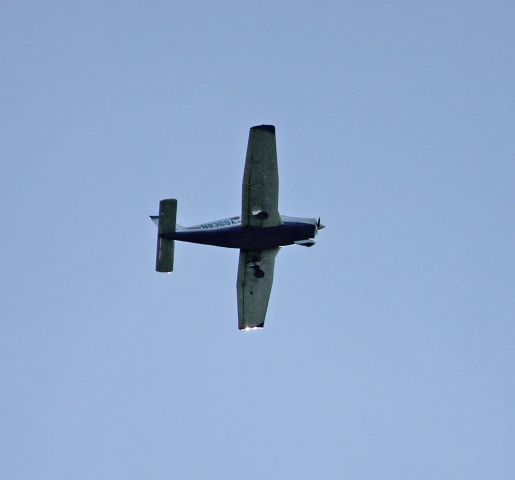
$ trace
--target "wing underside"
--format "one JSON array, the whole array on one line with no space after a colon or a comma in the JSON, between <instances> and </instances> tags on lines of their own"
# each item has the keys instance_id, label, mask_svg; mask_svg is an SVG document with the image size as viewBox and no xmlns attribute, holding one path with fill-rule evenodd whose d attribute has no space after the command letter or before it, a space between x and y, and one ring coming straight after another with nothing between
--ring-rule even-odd
<instances>
[{"instance_id":1,"label":"wing underside","mask_svg":"<svg viewBox=\"0 0 515 480\"><path fill-rule=\"evenodd\" d=\"M270 125L262 125L250 128L242 188L242 226L261 227L268 227L280 225L282 221L278 211L278 191L279 187L276 146L275 127Z\"/></svg>"},{"instance_id":2,"label":"wing underside","mask_svg":"<svg viewBox=\"0 0 515 480\"><path fill-rule=\"evenodd\" d=\"M263 327L273 281L275 258L280 248L257 251L240 251L237 284L238 312L238 329L250 329Z\"/></svg>"}]
</instances>

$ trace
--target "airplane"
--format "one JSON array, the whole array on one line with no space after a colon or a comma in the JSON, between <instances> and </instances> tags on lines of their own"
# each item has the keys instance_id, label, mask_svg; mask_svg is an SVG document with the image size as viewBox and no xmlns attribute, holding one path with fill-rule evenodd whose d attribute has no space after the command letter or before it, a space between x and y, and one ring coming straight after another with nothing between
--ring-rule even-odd
<instances>
[{"instance_id":1,"label":"airplane","mask_svg":"<svg viewBox=\"0 0 515 480\"><path fill-rule=\"evenodd\" d=\"M325 226L320 223L320 218L305 218L280 215L278 209L278 192L279 188L275 130L274 125L261 125L250 128L242 186L242 208L241 215L208 222L189 227L184 227L176 223L177 199L166 199L161 201L159 207L159 216L149 216L158 227L156 262L156 271L170 273L173 269L175 240L180 241L239 249L239 262L237 280L238 328L245 331L263 328L273 281L275 258L282 246L295 244L310 247L315 244L315 235Z\"/></svg>"}]
</instances>

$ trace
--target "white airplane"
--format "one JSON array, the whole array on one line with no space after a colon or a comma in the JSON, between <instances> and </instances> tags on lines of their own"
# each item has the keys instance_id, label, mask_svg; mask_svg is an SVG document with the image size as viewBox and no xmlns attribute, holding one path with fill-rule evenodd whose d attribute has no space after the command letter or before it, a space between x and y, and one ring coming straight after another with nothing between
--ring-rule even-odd
<instances>
[{"instance_id":1,"label":"white airplane","mask_svg":"<svg viewBox=\"0 0 515 480\"><path fill-rule=\"evenodd\" d=\"M263 328L273 280L275 258L281 246L295 244L310 247L314 245L317 231L325 227L315 218L303 218L280 215L278 211L278 175L275 130L273 125L263 125L250 128L242 189L242 215L213 221L190 227L182 227L176 223L177 199L165 199L160 202L159 215L150 217L158 227L156 266L157 272L172 272L173 266L175 240L231 248L240 249L237 283L238 315L238 326L240 330L250 330Z\"/></svg>"}]
</instances>

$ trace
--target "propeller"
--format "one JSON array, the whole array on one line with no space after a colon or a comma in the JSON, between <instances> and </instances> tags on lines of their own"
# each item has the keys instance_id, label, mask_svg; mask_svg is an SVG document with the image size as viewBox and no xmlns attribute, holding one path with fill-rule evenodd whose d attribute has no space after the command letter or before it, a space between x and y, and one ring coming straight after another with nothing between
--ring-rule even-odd
<instances>
[{"instance_id":1,"label":"propeller","mask_svg":"<svg viewBox=\"0 0 515 480\"><path fill-rule=\"evenodd\" d=\"M325 225L321 224L321 220L319 216L317 223L317 230L319 230L325 228Z\"/></svg>"}]
</instances>

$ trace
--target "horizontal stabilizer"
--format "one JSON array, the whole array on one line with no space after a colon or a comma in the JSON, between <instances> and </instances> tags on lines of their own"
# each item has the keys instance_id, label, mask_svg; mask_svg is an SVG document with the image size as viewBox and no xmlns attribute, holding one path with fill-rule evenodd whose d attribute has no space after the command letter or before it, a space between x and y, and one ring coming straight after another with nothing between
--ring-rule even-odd
<instances>
[{"instance_id":1,"label":"horizontal stabilizer","mask_svg":"<svg viewBox=\"0 0 515 480\"><path fill-rule=\"evenodd\" d=\"M176 227L177 199L167 199L161 201L159 210L158 225L157 250L156 255L156 271L161 272L169 272L173 271L174 253L174 241L171 237L175 231Z\"/></svg>"},{"instance_id":2,"label":"horizontal stabilizer","mask_svg":"<svg viewBox=\"0 0 515 480\"><path fill-rule=\"evenodd\" d=\"M159 235L173 234L175 231L176 223L177 203L177 199L166 199L161 201L160 200L158 231Z\"/></svg>"},{"instance_id":3,"label":"horizontal stabilizer","mask_svg":"<svg viewBox=\"0 0 515 480\"><path fill-rule=\"evenodd\" d=\"M174 255L174 240L168 240L161 237L158 240L156 259L156 271L165 273L173 271Z\"/></svg>"}]
</instances>

